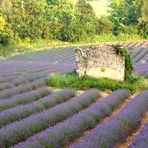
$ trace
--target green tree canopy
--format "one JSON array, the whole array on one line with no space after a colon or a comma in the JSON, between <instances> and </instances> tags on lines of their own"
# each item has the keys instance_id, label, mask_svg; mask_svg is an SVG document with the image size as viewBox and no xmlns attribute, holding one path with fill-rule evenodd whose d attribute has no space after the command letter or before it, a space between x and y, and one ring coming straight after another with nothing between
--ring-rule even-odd
<instances>
[{"instance_id":1,"label":"green tree canopy","mask_svg":"<svg viewBox=\"0 0 148 148\"><path fill-rule=\"evenodd\" d=\"M123 31L123 33L127 29L126 26L133 26L134 29L134 26L137 26L139 17L140 17L140 11L141 13L140 6L141 4L139 0L123 0L125 1L119 0L113 0L111 1L110 2L110 8L109 13L110 11L110 17L109 17L110 19L113 23L114 24L113 31L114 34L118 34ZM125 30L124 28L125 28L126 28ZM131 33L130 31L129 33Z\"/></svg>"},{"instance_id":2,"label":"green tree canopy","mask_svg":"<svg viewBox=\"0 0 148 148\"><path fill-rule=\"evenodd\" d=\"M140 3L141 1L140 5L140 9L141 13L140 14L140 18L138 20L138 27L140 34L144 36L144 37L148 37L148 0L141 0Z\"/></svg>"},{"instance_id":3,"label":"green tree canopy","mask_svg":"<svg viewBox=\"0 0 148 148\"><path fill-rule=\"evenodd\" d=\"M0 16L0 31L4 29L5 23L5 22L4 18Z\"/></svg>"},{"instance_id":4,"label":"green tree canopy","mask_svg":"<svg viewBox=\"0 0 148 148\"><path fill-rule=\"evenodd\" d=\"M96 25L95 27L96 22L96 18L95 13L91 5L85 0L78 0L76 4L76 25L77 23L76 30L76 39L77 41L84 40L89 36L93 36L96 32Z\"/></svg>"},{"instance_id":5,"label":"green tree canopy","mask_svg":"<svg viewBox=\"0 0 148 148\"><path fill-rule=\"evenodd\" d=\"M35 39L41 36L43 32L44 24L44 19L45 11L46 1L44 0L37 0L39 1L33 0L24 0L26 1L20 0L12 0L12 4L13 10L12 8L11 12L8 17L8 23L10 23L12 24L12 28L14 32L14 33L20 35L18 36L22 38L26 38L28 37L32 39Z\"/></svg>"},{"instance_id":6,"label":"green tree canopy","mask_svg":"<svg viewBox=\"0 0 148 148\"><path fill-rule=\"evenodd\" d=\"M49 22L51 28L51 32L53 36L54 39L59 39L65 41L73 41L74 37L73 36L73 24L75 20L75 9L73 4L71 0L49 0L48 2L48 6L47 10L46 17Z\"/></svg>"}]
</instances>

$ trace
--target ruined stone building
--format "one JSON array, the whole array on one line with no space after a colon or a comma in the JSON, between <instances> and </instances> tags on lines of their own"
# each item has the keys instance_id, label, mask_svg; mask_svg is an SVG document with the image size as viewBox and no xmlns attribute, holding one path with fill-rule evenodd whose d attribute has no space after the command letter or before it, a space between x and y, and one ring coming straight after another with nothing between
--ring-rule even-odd
<instances>
[{"instance_id":1,"label":"ruined stone building","mask_svg":"<svg viewBox=\"0 0 148 148\"><path fill-rule=\"evenodd\" d=\"M92 76L98 78L106 77L107 78L118 80L124 80L125 68L125 60L123 56L119 54L117 54L115 50L113 45L99 45L97 46L91 47L87 49L79 48L76 49L76 60L77 72L79 75L80 76L87 75Z\"/></svg>"}]
</instances>

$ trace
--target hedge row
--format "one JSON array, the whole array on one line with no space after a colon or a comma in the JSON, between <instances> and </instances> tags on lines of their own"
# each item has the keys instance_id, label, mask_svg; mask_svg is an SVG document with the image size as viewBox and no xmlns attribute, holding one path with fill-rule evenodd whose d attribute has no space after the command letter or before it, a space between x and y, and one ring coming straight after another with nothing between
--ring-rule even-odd
<instances>
[{"instance_id":1,"label":"hedge row","mask_svg":"<svg viewBox=\"0 0 148 148\"><path fill-rule=\"evenodd\" d=\"M50 109L44 110L43 112L34 114L20 121L16 122L13 123L1 128L0 131L0 147L7 147L22 141L23 140L24 140L28 137L45 129L52 125L56 124L58 122L63 120L69 116L74 114L90 105L93 102L101 95L99 91L97 89L93 89L79 96L77 96L66 102L58 105Z\"/></svg>"},{"instance_id":2,"label":"hedge row","mask_svg":"<svg viewBox=\"0 0 148 148\"><path fill-rule=\"evenodd\" d=\"M65 147L65 145L69 143L72 140L78 137L82 133L86 130L92 128L98 124L104 117L110 115L114 109L120 105L120 103L130 95L130 92L127 90L118 90L116 91L115 91L110 95L106 97L103 101L99 102L98 102L83 110L77 114L74 115L63 122L59 123L56 125L52 127L50 127L44 131L31 137L26 140L26 142L23 142L15 146L15 148L19 148L36 147Z\"/></svg>"},{"instance_id":3,"label":"hedge row","mask_svg":"<svg viewBox=\"0 0 148 148\"><path fill-rule=\"evenodd\" d=\"M27 117L28 116L34 113L43 111L45 109L50 108L56 105L57 104L61 103L68 100L70 98L75 96L75 92L73 90L69 89L65 89L63 90L58 92L52 93L52 94L40 99L36 101L32 100L35 99L35 96L29 97L29 100L35 101L28 104L22 105L17 106L13 108L11 108L0 113L0 127L1 127L7 124L17 120L20 120ZM41 92L38 90L37 90L35 95L39 93ZM24 101L24 97L22 100Z\"/></svg>"},{"instance_id":4,"label":"hedge row","mask_svg":"<svg viewBox=\"0 0 148 148\"><path fill-rule=\"evenodd\" d=\"M148 91L146 90L140 93L118 113L111 118L105 122L99 125L89 134L83 137L80 142L77 143L72 145L71 148L85 148L87 147L92 148L96 148L100 147L110 148L115 147L116 144L127 138L130 131L136 128L140 123L143 114L147 109L148 111Z\"/></svg>"}]
</instances>

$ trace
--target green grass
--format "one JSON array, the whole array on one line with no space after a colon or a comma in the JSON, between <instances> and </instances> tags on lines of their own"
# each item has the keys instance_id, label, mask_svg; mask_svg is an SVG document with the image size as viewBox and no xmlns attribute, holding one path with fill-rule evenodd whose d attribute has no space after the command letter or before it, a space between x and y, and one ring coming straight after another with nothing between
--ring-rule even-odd
<instances>
[{"instance_id":1,"label":"green grass","mask_svg":"<svg viewBox=\"0 0 148 148\"><path fill-rule=\"evenodd\" d=\"M39 50L42 50L49 47L64 46L70 45L71 43L59 41L57 40L51 40L53 41L47 40L39 39L33 42L27 41L26 40L22 41L14 41L14 43L8 45L1 50L0 51L0 59L4 59L4 57L12 56L17 54L29 52L35 52Z\"/></svg>"},{"instance_id":2,"label":"green grass","mask_svg":"<svg viewBox=\"0 0 148 148\"><path fill-rule=\"evenodd\" d=\"M67 87L69 88L73 88L77 90L86 90L92 88L97 88L103 91L109 91L109 90L113 91L117 89L123 88L131 90L133 93L144 89L148 89L148 85L147 87L143 82L145 79L141 77L128 78L130 79L123 82L121 81L117 81L105 78L98 79L93 77L88 76L84 76L80 77L76 74L74 73L70 73L62 74L62 75L55 73L53 73L48 76L48 85L52 87L59 88L63 88Z\"/></svg>"},{"instance_id":3,"label":"green grass","mask_svg":"<svg viewBox=\"0 0 148 148\"><path fill-rule=\"evenodd\" d=\"M129 41L127 42L132 41L137 41L142 40L144 39L140 36L135 34L136 35L125 34L121 34L117 36L115 36L112 34L105 34L101 35L97 35L94 39L95 41L94 42L104 43L109 42L120 42Z\"/></svg>"},{"instance_id":4,"label":"green grass","mask_svg":"<svg viewBox=\"0 0 148 148\"><path fill-rule=\"evenodd\" d=\"M116 42L131 41L140 41L144 39L137 35L130 35L122 34L118 36L115 36L111 34L104 34L102 35L97 35L93 38L91 37L87 39L84 41L72 43L73 42L64 42L57 40L42 40L44 39L37 40L33 42L27 41L16 41L16 43L12 44L9 45L3 48L3 50L0 50L0 59L3 59L7 57L22 53L32 52L36 52L36 51L45 49L51 47L64 46L71 46L88 45L93 45L101 43L112 43Z\"/></svg>"}]
</instances>

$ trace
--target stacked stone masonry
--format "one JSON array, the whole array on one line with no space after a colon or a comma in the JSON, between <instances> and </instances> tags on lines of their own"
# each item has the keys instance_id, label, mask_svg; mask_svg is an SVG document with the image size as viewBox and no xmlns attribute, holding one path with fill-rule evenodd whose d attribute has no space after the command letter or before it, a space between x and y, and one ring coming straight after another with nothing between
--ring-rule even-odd
<instances>
[{"instance_id":1,"label":"stacked stone masonry","mask_svg":"<svg viewBox=\"0 0 148 148\"><path fill-rule=\"evenodd\" d=\"M101 45L96 46L86 49L77 48L76 51L76 58L77 72L79 75L80 76L87 75L92 76L97 78L101 78L104 77L112 79L124 81L125 67L125 60L123 56L119 54L117 54L113 46L114 45L105 45L101 44Z\"/></svg>"}]
</instances>

